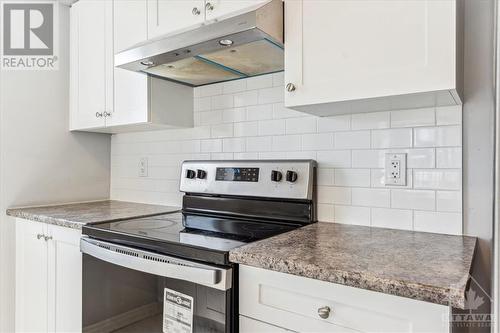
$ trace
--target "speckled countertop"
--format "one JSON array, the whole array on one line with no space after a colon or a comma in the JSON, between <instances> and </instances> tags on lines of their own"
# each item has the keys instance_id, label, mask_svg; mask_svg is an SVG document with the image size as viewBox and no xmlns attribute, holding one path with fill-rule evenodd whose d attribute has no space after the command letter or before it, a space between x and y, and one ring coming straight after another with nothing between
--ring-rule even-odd
<instances>
[{"instance_id":1,"label":"speckled countertop","mask_svg":"<svg viewBox=\"0 0 500 333\"><path fill-rule=\"evenodd\" d=\"M246 245L230 251L230 261L271 270L385 293L460 308L464 307L468 280L476 244L476 238L377 228L321 222L283 234Z\"/></svg>"},{"instance_id":2,"label":"speckled countertop","mask_svg":"<svg viewBox=\"0 0 500 333\"><path fill-rule=\"evenodd\" d=\"M91 223L115 221L124 219L145 217L178 211L179 207L146 204L112 200L99 201L48 206L33 207L13 208L7 210L7 215L15 217L73 228L80 229L83 225Z\"/></svg>"}]
</instances>

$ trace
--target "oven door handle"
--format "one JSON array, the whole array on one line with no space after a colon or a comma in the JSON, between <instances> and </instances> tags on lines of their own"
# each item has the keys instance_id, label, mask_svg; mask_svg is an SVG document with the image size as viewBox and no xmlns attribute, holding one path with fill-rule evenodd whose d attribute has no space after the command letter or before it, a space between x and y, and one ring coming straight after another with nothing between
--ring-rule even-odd
<instances>
[{"instance_id":1,"label":"oven door handle","mask_svg":"<svg viewBox=\"0 0 500 333\"><path fill-rule=\"evenodd\" d=\"M84 237L82 237L80 243L81 252L106 262L139 271L169 278L182 280L202 285L221 290L227 290L231 288L231 281L232 275L231 269L227 269L201 264L194 262L173 257L158 254L129 247L101 241Z\"/></svg>"}]
</instances>

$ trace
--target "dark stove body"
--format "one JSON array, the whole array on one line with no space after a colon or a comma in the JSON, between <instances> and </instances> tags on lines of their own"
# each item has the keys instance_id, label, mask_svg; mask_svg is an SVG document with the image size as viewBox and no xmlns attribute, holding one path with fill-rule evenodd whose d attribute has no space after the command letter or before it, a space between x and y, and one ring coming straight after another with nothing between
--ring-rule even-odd
<instances>
[{"instance_id":1,"label":"dark stove body","mask_svg":"<svg viewBox=\"0 0 500 333\"><path fill-rule=\"evenodd\" d=\"M83 293L83 331L125 331L144 330L161 332L164 327L162 313L164 290L173 290L194 300L192 332L238 332L238 286L237 266L229 262L229 251L236 247L298 228L316 221L316 209L314 187L316 163L310 160L281 160L277 161L185 161L181 173L180 190L184 192L182 212L146 218L90 225L83 227L82 250L84 254ZM131 323L120 321L124 314L139 319ZM116 323L108 327L101 323Z\"/></svg>"}]
</instances>

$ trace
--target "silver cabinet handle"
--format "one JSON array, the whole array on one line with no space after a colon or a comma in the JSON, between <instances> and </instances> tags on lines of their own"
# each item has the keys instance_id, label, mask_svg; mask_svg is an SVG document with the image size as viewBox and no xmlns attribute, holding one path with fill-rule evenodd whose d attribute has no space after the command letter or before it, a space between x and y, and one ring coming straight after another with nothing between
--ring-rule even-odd
<instances>
[{"instance_id":1,"label":"silver cabinet handle","mask_svg":"<svg viewBox=\"0 0 500 333\"><path fill-rule=\"evenodd\" d=\"M47 241L52 239L52 236L44 236L44 240Z\"/></svg>"},{"instance_id":2,"label":"silver cabinet handle","mask_svg":"<svg viewBox=\"0 0 500 333\"><path fill-rule=\"evenodd\" d=\"M288 83L286 86L286 90L289 92L292 92L296 90L296 86L292 83Z\"/></svg>"},{"instance_id":3,"label":"silver cabinet handle","mask_svg":"<svg viewBox=\"0 0 500 333\"><path fill-rule=\"evenodd\" d=\"M213 11L214 9L214 5L212 3L208 2L207 2L205 6L205 9L208 11Z\"/></svg>"},{"instance_id":4,"label":"silver cabinet handle","mask_svg":"<svg viewBox=\"0 0 500 333\"><path fill-rule=\"evenodd\" d=\"M192 10L192 14L196 16L201 14L201 11L196 7L195 6Z\"/></svg>"},{"instance_id":5,"label":"silver cabinet handle","mask_svg":"<svg viewBox=\"0 0 500 333\"><path fill-rule=\"evenodd\" d=\"M103 113L101 112L96 112L95 116L96 114L96 118L98 118L103 117Z\"/></svg>"},{"instance_id":6,"label":"silver cabinet handle","mask_svg":"<svg viewBox=\"0 0 500 333\"><path fill-rule=\"evenodd\" d=\"M318 314L320 318L325 319L327 319L330 315L331 310L330 307L326 306L322 307L321 306L318 310Z\"/></svg>"},{"instance_id":7,"label":"silver cabinet handle","mask_svg":"<svg viewBox=\"0 0 500 333\"><path fill-rule=\"evenodd\" d=\"M104 111L104 117L111 117L112 114L109 112Z\"/></svg>"},{"instance_id":8,"label":"silver cabinet handle","mask_svg":"<svg viewBox=\"0 0 500 333\"><path fill-rule=\"evenodd\" d=\"M40 240L42 238L44 238L44 235L40 234L37 234L37 239Z\"/></svg>"}]
</instances>

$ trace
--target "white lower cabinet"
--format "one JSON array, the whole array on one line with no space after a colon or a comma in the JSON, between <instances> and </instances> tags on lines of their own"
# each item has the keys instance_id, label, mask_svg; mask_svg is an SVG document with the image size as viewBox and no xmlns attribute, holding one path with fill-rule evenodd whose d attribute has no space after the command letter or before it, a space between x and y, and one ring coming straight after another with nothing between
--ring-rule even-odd
<instances>
[{"instance_id":1,"label":"white lower cabinet","mask_svg":"<svg viewBox=\"0 0 500 333\"><path fill-rule=\"evenodd\" d=\"M16 332L81 332L82 272L82 256L79 249L80 230L73 229L20 219L16 219L16 228Z\"/></svg>"},{"instance_id":2,"label":"white lower cabinet","mask_svg":"<svg viewBox=\"0 0 500 333\"><path fill-rule=\"evenodd\" d=\"M240 284L239 305L241 332L245 333L256 332L284 332L288 330L299 332L449 332L449 323L450 307L346 286L272 271L240 265Z\"/></svg>"}]
</instances>

